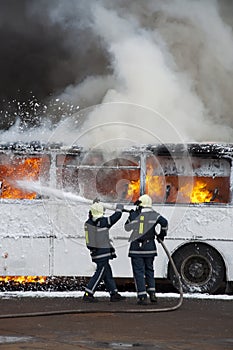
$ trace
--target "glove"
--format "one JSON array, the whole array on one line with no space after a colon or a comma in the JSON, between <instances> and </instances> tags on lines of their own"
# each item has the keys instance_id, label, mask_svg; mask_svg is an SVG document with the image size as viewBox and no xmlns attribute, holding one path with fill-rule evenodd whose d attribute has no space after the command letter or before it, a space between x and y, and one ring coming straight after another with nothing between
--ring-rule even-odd
<instances>
[{"instance_id":1,"label":"glove","mask_svg":"<svg viewBox=\"0 0 233 350\"><path fill-rule=\"evenodd\" d=\"M141 202L140 200L136 200L134 203L134 205L138 206L142 203Z\"/></svg>"},{"instance_id":2,"label":"glove","mask_svg":"<svg viewBox=\"0 0 233 350\"><path fill-rule=\"evenodd\" d=\"M160 241L164 241L164 236L165 238L164 234L161 233L157 235L157 239L160 244L159 240Z\"/></svg>"},{"instance_id":3,"label":"glove","mask_svg":"<svg viewBox=\"0 0 233 350\"><path fill-rule=\"evenodd\" d=\"M93 201L93 203L99 203L100 201L101 200L96 197Z\"/></svg>"},{"instance_id":4,"label":"glove","mask_svg":"<svg viewBox=\"0 0 233 350\"><path fill-rule=\"evenodd\" d=\"M91 256L95 256L96 252L97 254L97 249L95 248L90 248Z\"/></svg>"},{"instance_id":5,"label":"glove","mask_svg":"<svg viewBox=\"0 0 233 350\"><path fill-rule=\"evenodd\" d=\"M117 257L115 251L114 247L112 247L110 248L111 258L116 258Z\"/></svg>"},{"instance_id":6,"label":"glove","mask_svg":"<svg viewBox=\"0 0 233 350\"><path fill-rule=\"evenodd\" d=\"M117 209L122 211L124 208L125 207L121 204L117 204L116 206L116 210Z\"/></svg>"}]
</instances>

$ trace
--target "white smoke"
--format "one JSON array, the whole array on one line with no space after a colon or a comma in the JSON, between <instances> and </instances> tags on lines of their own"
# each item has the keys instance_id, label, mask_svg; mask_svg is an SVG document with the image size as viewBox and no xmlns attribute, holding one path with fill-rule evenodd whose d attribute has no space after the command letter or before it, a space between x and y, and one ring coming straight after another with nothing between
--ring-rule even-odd
<instances>
[{"instance_id":1,"label":"white smoke","mask_svg":"<svg viewBox=\"0 0 233 350\"><path fill-rule=\"evenodd\" d=\"M108 91L103 98L102 102L108 103L115 102L121 102L123 107L121 111L113 105L106 109L106 105L100 106L90 114L84 125L84 131L96 127L95 132L87 133L86 138L81 140L86 144L96 145L104 141L114 139L117 135L124 140L126 136L137 143L160 142L177 142L180 136L185 141L231 141L233 135L231 111L232 107L231 94L233 86L233 41L232 30L221 19L216 1L189 1L178 0L166 1L148 2L148 13L158 18L156 25L145 28L141 26L138 18L129 15L123 18L116 12L96 5L94 13L94 28L100 36L112 58L112 66L116 82L114 88ZM123 126L117 130L115 126L111 128L103 126L114 121L133 124L132 128ZM136 110L123 105L129 103L146 107ZM135 126L143 128L145 132L135 132ZM172 128L165 122L161 123L161 118L171 123ZM221 123L223 118L226 124ZM148 116L148 107L150 111Z\"/></svg>"},{"instance_id":2,"label":"white smoke","mask_svg":"<svg viewBox=\"0 0 233 350\"><path fill-rule=\"evenodd\" d=\"M76 143L89 147L103 146L110 143L114 146L117 142L122 144L193 141L231 142L233 134L233 100L231 96L233 89L233 40L232 27L224 19L220 2L216 0L187 0L127 1L102 1L81 2L73 1L66 3L59 1L56 8L49 8L51 21L67 27L67 45L81 51L83 47L75 48L75 40L76 30L87 29L94 33L109 61L108 75L89 76L83 81L66 87L59 98L83 109L68 120L63 119L55 129L47 131L43 126L43 136L51 141L60 141L66 143ZM81 22L76 23L76 13ZM83 17L79 14L83 10ZM36 137L34 132L31 136Z\"/></svg>"}]
</instances>

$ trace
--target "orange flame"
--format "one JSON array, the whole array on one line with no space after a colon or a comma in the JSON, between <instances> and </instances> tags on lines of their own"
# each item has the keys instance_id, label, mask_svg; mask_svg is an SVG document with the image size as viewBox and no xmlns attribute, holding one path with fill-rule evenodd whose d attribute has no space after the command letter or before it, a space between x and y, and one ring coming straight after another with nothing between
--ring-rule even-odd
<instances>
[{"instance_id":1,"label":"orange flame","mask_svg":"<svg viewBox=\"0 0 233 350\"><path fill-rule=\"evenodd\" d=\"M163 177L161 176L153 176L147 175L146 178L146 193L150 194L152 197L156 199L156 201L160 202L164 199L165 193L165 181Z\"/></svg>"},{"instance_id":2,"label":"orange flame","mask_svg":"<svg viewBox=\"0 0 233 350\"><path fill-rule=\"evenodd\" d=\"M146 175L146 191L152 198L153 202L158 203L166 202L169 203L197 203L218 202L227 203L229 200L229 191L227 190L229 187L229 180L227 177L215 178L180 177L176 176L156 176ZM131 181L128 187L127 199L134 197L139 198L135 195L139 193L140 181ZM168 184L171 188L166 199L166 188ZM215 197L214 194L215 189L220 190Z\"/></svg>"},{"instance_id":3,"label":"orange flame","mask_svg":"<svg viewBox=\"0 0 233 350\"><path fill-rule=\"evenodd\" d=\"M213 196L213 191L212 191L207 188L210 185L207 183L207 179L206 181L202 180L199 180L194 178L194 184L189 183L184 186L180 188L180 192L184 197L188 197L190 203L203 203L210 202Z\"/></svg>"},{"instance_id":4,"label":"orange flame","mask_svg":"<svg viewBox=\"0 0 233 350\"><path fill-rule=\"evenodd\" d=\"M163 177L159 176L153 176L153 168L152 164L148 164L147 166L146 185L146 193L149 193L152 197L156 197L156 201L160 201L164 198L165 190L165 181ZM140 180L138 179L136 180L131 180L129 184L128 185L128 189L126 199L131 199L131 201L135 201L138 199L140 191Z\"/></svg>"},{"instance_id":5,"label":"orange flame","mask_svg":"<svg viewBox=\"0 0 233 350\"><path fill-rule=\"evenodd\" d=\"M197 181L192 191L190 201L192 203L209 202L210 202L211 199L213 195L207 188L207 184L201 181Z\"/></svg>"},{"instance_id":6,"label":"orange flame","mask_svg":"<svg viewBox=\"0 0 233 350\"><path fill-rule=\"evenodd\" d=\"M157 176L151 176L147 175L146 178L146 193L150 193L151 195L155 194L157 199L159 200L164 197L164 191L165 193L164 186L164 181L161 177ZM127 194L125 199L133 201L137 200L140 192L140 180L138 179L139 180L134 180L129 183L128 185L128 189Z\"/></svg>"},{"instance_id":7,"label":"orange flame","mask_svg":"<svg viewBox=\"0 0 233 350\"><path fill-rule=\"evenodd\" d=\"M35 192L27 192L15 187L14 182L16 180L25 179L38 180L40 173L43 161L43 157L36 157L32 158L20 159L16 159L11 163L4 164L0 164L0 173L1 189L1 193L0 198L18 199L33 199L37 196Z\"/></svg>"},{"instance_id":8,"label":"orange flame","mask_svg":"<svg viewBox=\"0 0 233 350\"><path fill-rule=\"evenodd\" d=\"M8 283L10 282L22 284L31 283L45 283L47 278L48 277L42 276L0 276L0 282Z\"/></svg>"},{"instance_id":9,"label":"orange flame","mask_svg":"<svg viewBox=\"0 0 233 350\"><path fill-rule=\"evenodd\" d=\"M140 181L139 179L137 180L132 180L128 185L128 189L126 197L127 200L132 200L130 201L135 202L137 199L139 195L140 191Z\"/></svg>"}]
</instances>

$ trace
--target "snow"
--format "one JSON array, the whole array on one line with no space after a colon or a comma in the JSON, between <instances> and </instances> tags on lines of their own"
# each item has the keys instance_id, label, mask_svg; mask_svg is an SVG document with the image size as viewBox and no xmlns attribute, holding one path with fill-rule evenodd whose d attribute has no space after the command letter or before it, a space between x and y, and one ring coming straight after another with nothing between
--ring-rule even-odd
<instances>
[{"instance_id":1,"label":"snow","mask_svg":"<svg viewBox=\"0 0 233 350\"><path fill-rule=\"evenodd\" d=\"M27 292L19 291L11 291L7 292L0 292L0 299L27 298L81 298L84 292L80 291L59 292L37 291L39 292L33 291L25 291ZM219 300L223 300L227 301L229 300L233 300L233 295L213 295L197 293L190 294L186 293L183 295L184 299L200 299ZM158 298L178 298L181 296L177 293L156 293ZM136 292L121 292L121 296L122 295L128 298L136 297ZM109 293L105 292L98 292L98 290L95 294L96 297L109 297Z\"/></svg>"}]
</instances>

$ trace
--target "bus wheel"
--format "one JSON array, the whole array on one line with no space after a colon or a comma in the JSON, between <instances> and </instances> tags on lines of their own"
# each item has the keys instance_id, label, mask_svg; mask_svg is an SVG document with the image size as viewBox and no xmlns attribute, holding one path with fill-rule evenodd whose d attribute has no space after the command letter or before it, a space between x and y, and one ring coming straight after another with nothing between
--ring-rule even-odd
<instances>
[{"instance_id":1,"label":"bus wheel","mask_svg":"<svg viewBox=\"0 0 233 350\"><path fill-rule=\"evenodd\" d=\"M223 282L225 277L225 266L222 258L218 252L214 248L202 243L194 243L183 246L174 253L172 257L179 273L180 274L184 292L190 292L208 293L212 294L217 291ZM168 277L172 282L174 286L178 289L178 282L171 265L169 263L168 272Z\"/></svg>"}]
</instances>

